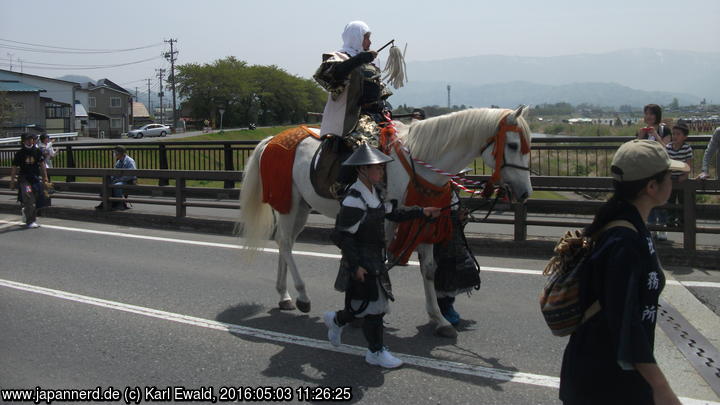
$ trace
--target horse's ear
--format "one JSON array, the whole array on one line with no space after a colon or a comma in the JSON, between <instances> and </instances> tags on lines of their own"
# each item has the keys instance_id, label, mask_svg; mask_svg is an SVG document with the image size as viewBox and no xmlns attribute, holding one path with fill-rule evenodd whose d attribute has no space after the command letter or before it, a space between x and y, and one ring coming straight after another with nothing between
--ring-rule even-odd
<instances>
[{"instance_id":1,"label":"horse's ear","mask_svg":"<svg viewBox=\"0 0 720 405\"><path fill-rule=\"evenodd\" d=\"M513 125L517 125L517 117L520 117L524 115L522 114L527 112L527 106L525 105L520 105L517 109L510 114L508 116L507 120L508 124Z\"/></svg>"}]
</instances>

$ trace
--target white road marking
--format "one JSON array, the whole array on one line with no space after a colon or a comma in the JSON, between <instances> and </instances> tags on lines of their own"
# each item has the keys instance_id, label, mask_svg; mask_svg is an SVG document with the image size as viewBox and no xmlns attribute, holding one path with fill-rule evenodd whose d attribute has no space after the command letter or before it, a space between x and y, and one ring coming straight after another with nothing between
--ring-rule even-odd
<instances>
[{"instance_id":1,"label":"white road marking","mask_svg":"<svg viewBox=\"0 0 720 405\"><path fill-rule=\"evenodd\" d=\"M0 286L62 299L169 321L242 335L274 342L293 344L328 351L358 356L364 356L366 349L359 346L345 345L336 348L326 341L221 322L139 306L92 297L1 279ZM398 353L393 353L407 365L501 381L518 383L557 389L560 381L558 377L504 370L481 366ZM682 403L688 405L720 405L719 402L680 397Z\"/></svg>"},{"instance_id":2,"label":"white road marking","mask_svg":"<svg viewBox=\"0 0 720 405\"><path fill-rule=\"evenodd\" d=\"M191 316L174 313L118 302L101 299L7 280L0 279L0 286L62 299L165 320L217 330L225 331L245 336L264 339L269 341L294 344L317 349L359 356L364 356L366 349L358 346L344 345L336 348L327 341L215 321ZM501 381L512 382L552 388L559 388L559 378L550 376L502 370L493 368L396 353L399 358L409 365L460 374L469 375Z\"/></svg>"},{"instance_id":3,"label":"white road marking","mask_svg":"<svg viewBox=\"0 0 720 405\"><path fill-rule=\"evenodd\" d=\"M241 250L247 249L245 247L235 244L229 244L160 237L95 230L75 228L52 225L42 225L42 228L66 231L136 239L201 246ZM485 266L481 266L481 271L506 273L515 274L542 275L542 271L537 270L509 268ZM682 285L686 287L697 287L720 288L720 282L682 281L668 280L667 285ZM340 259L342 255L336 254L294 250L293 255L334 259ZM264 248L260 250L267 253L279 253L279 249L269 248ZM11 225L21 225L23 223L3 220L0 220L0 223ZM419 261L409 261L408 264L414 266L419 266Z\"/></svg>"}]
</instances>

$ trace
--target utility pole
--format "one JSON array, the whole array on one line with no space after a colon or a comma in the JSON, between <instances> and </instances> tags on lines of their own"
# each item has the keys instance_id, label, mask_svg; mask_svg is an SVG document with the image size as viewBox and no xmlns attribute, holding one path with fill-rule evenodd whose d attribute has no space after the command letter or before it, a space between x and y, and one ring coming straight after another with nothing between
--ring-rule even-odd
<instances>
[{"instance_id":1,"label":"utility pole","mask_svg":"<svg viewBox=\"0 0 720 405\"><path fill-rule=\"evenodd\" d=\"M164 54L165 58L169 60L171 64L170 79L171 84L172 88L172 95L173 117L173 126L177 129L178 117L178 113L176 103L176 90L175 81L174 66L176 58L178 51L174 50L173 44L177 42L176 38L163 41L170 44L170 52Z\"/></svg>"},{"instance_id":2,"label":"utility pole","mask_svg":"<svg viewBox=\"0 0 720 405\"><path fill-rule=\"evenodd\" d=\"M162 80L166 70L164 69L156 69L157 75L159 77L160 89L159 93L160 101L160 118L161 124L164 124L164 120L163 99L164 94Z\"/></svg>"},{"instance_id":3,"label":"utility pole","mask_svg":"<svg viewBox=\"0 0 720 405\"><path fill-rule=\"evenodd\" d=\"M147 106L149 115L150 114L152 114L151 94L151 80L149 77L147 80L148 92L147 91L148 102L148 106Z\"/></svg>"},{"instance_id":4,"label":"utility pole","mask_svg":"<svg viewBox=\"0 0 720 405\"><path fill-rule=\"evenodd\" d=\"M450 109L451 107L451 86L449 85L447 85L447 91L448 95L447 108Z\"/></svg>"},{"instance_id":5,"label":"utility pole","mask_svg":"<svg viewBox=\"0 0 720 405\"><path fill-rule=\"evenodd\" d=\"M135 90L135 100L138 101L139 101L138 96L138 88L136 85Z\"/></svg>"}]
</instances>

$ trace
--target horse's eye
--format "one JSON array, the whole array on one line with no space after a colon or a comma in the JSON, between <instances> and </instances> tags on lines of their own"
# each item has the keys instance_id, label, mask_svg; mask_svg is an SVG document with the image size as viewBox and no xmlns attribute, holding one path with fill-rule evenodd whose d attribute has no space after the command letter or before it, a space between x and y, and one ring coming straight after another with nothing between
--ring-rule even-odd
<instances>
[{"instance_id":1,"label":"horse's eye","mask_svg":"<svg viewBox=\"0 0 720 405\"><path fill-rule=\"evenodd\" d=\"M518 149L518 144L516 143L508 143L507 145L509 149L514 150L512 151L517 151Z\"/></svg>"}]
</instances>

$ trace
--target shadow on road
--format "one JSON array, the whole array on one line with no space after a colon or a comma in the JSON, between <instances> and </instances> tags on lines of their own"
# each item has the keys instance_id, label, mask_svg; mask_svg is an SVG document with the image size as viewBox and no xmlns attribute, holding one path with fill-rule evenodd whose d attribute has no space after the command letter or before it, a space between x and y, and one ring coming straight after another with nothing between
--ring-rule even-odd
<instances>
[{"instance_id":1,"label":"shadow on road","mask_svg":"<svg viewBox=\"0 0 720 405\"><path fill-rule=\"evenodd\" d=\"M298 345L282 344L283 349L271 357L267 369L262 372L264 376L295 379L298 385L314 387L318 386L331 387L352 387L353 402L361 401L369 389L382 387L385 382L385 374L398 371L390 371L366 364L363 358L335 352L318 350ZM320 317L274 309L268 309L257 303L240 304L225 309L216 317L216 321L321 340L327 340L327 329ZM437 358L433 353L443 352L455 357L461 356L472 359L471 363L506 371L517 372L517 368L504 366L500 359L484 356L470 348L458 346L454 339L444 339L433 335L434 327L430 324L417 326L417 335L408 337L398 337L394 334L397 330L390 325L386 327L385 343L395 352L430 358ZM403 369L414 368L424 373L439 377L443 377L479 386L486 386L497 391L502 391L504 382L478 377L454 374L444 371L405 365ZM343 343L362 347L366 345L361 329L348 326L343 333ZM247 341L262 343L273 343L266 340L231 332L234 336Z\"/></svg>"}]
</instances>

